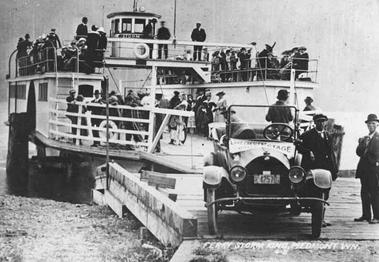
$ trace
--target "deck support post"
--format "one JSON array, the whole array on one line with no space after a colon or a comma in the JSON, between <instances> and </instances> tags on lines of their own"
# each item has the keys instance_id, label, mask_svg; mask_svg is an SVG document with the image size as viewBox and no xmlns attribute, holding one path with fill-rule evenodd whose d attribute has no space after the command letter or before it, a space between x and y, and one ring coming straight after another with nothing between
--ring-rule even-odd
<instances>
[{"instance_id":1,"label":"deck support post","mask_svg":"<svg viewBox=\"0 0 379 262\"><path fill-rule=\"evenodd\" d=\"M148 135L148 152L151 152L155 149L152 146L154 138L154 132L155 114L153 110L155 106L155 97L157 81L157 68L156 66L152 66L152 72L151 76L152 76L151 80L150 95L152 103L152 104L149 105L150 109L149 116Z\"/></svg>"}]
</instances>

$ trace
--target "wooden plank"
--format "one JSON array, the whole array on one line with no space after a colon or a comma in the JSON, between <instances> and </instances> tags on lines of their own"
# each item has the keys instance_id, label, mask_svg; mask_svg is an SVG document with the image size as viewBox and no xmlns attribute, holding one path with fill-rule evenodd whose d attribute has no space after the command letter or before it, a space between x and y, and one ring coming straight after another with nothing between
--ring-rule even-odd
<instances>
[{"instance_id":1,"label":"wooden plank","mask_svg":"<svg viewBox=\"0 0 379 262\"><path fill-rule=\"evenodd\" d=\"M118 198L114 196L112 192L108 190L105 190L104 195L105 203L121 218L123 217L124 205Z\"/></svg>"},{"instance_id":2,"label":"wooden plank","mask_svg":"<svg viewBox=\"0 0 379 262\"><path fill-rule=\"evenodd\" d=\"M161 156L155 155L151 153L145 152L139 152L140 154L141 159L143 159L151 162L154 163L170 168L179 172L186 173L194 173L201 174L203 170L196 170L183 165L175 161L166 158Z\"/></svg>"},{"instance_id":3,"label":"wooden plank","mask_svg":"<svg viewBox=\"0 0 379 262\"><path fill-rule=\"evenodd\" d=\"M95 189L92 189L92 199L94 203L101 206L106 205L106 203L105 199L104 194L99 191Z\"/></svg>"},{"instance_id":4,"label":"wooden plank","mask_svg":"<svg viewBox=\"0 0 379 262\"><path fill-rule=\"evenodd\" d=\"M149 186L138 178L124 169L116 163L110 163L110 184L109 191L125 205L149 230L154 235L165 245L171 244L174 247L178 246L184 237L197 237L197 219L191 214L160 193L156 189Z\"/></svg>"},{"instance_id":5,"label":"wooden plank","mask_svg":"<svg viewBox=\"0 0 379 262\"><path fill-rule=\"evenodd\" d=\"M146 170L141 171L141 175L140 179L142 180L146 180L147 181L149 186L154 186L162 188L168 188L175 189L176 181L176 179L174 178L169 177L165 174L163 173Z\"/></svg>"}]
</instances>

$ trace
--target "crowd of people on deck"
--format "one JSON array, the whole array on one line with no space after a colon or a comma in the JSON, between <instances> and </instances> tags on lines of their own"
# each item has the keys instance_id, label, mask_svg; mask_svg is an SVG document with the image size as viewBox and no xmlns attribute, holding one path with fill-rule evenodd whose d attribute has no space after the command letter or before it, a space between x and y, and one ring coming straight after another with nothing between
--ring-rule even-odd
<instances>
[{"instance_id":1,"label":"crowd of people on deck","mask_svg":"<svg viewBox=\"0 0 379 262\"><path fill-rule=\"evenodd\" d=\"M239 50L229 49L222 49L213 52L211 58L213 77L213 81L218 82L264 80L268 79L279 80L289 80L290 78L291 69L295 69L295 79L299 79L300 74L309 72L308 71L309 56L304 46L299 47L295 47L290 50L283 51L279 62L279 58L273 55L273 49L275 45L271 46L266 44L265 49L260 52L252 53L252 48L248 49L248 50L244 47ZM310 77L304 76L301 80L310 80ZM254 41L251 45L255 46Z\"/></svg>"},{"instance_id":2,"label":"crowd of people on deck","mask_svg":"<svg viewBox=\"0 0 379 262\"><path fill-rule=\"evenodd\" d=\"M18 61L19 75L26 75L45 72L66 71L77 71L87 73L93 73L96 67L103 67L104 52L107 46L107 38L103 27L98 27L92 24L91 31L87 29L88 18L82 17L82 23L78 25L74 39L67 45L62 45L61 41L56 33L55 27L47 34L43 34L34 41L30 41L30 35L26 33L25 38L19 38L16 57Z\"/></svg>"},{"instance_id":3,"label":"crowd of people on deck","mask_svg":"<svg viewBox=\"0 0 379 262\"><path fill-rule=\"evenodd\" d=\"M199 89L195 98L190 94L181 93L176 90L170 99L166 98L161 91L157 90L154 99L147 93L136 92L130 89L125 98L113 91L108 94L108 101L110 106L124 105L134 107L145 107L153 105L156 107L170 109L190 111L194 112L194 117L185 117L176 115L172 115L168 121L167 128L169 132L170 140L169 144L176 145L181 145L185 143L186 139L186 134L195 132L205 137L209 137L209 124L213 122L225 122L225 115L228 105L225 97L225 92L221 91L216 94L218 99L214 100L210 91L205 89ZM105 105L107 101L106 94L95 90L93 99L82 105L81 112L83 114L88 111L91 111L92 115L106 115L105 107L100 105ZM76 95L76 92L73 88L66 99L67 107L68 117L75 126L78 122L78 117L70 115L70 113L79 113L79 107L77 102L83 102L84 98L82 94ZM149 119L148 111L127 109L118 109L111 107L109 112L109 116ZM147 123L143 123L124 121L114 121L118 128L130 130L147 131L148 127ZM127 134L125 139L131 141L140 142L144 140L145 136ZM157 132L163 121L164 114L156 114L155 134ZM92 118L91 123L92 126L99 127L103 119L96 118ZM80 134L85 136L88 135L86 129L81 129ZM99 134L98 130L94 130L92 136L98 138ZM86 118L82 117L81 125L87 125ZM77 127L72 127L72 134L77 135ZM160 145L159 141L155 151L160 151ZM100 144L96 140L93 145L96 146ZM99 106L94 105L99 104Z\"/></svg>"}]
</instances>

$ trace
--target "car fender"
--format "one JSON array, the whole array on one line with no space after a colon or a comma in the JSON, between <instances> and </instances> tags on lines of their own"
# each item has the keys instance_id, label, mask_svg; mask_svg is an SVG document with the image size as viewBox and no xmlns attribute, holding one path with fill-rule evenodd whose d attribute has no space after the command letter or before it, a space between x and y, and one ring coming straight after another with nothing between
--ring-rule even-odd
<instances>
[{"instance_id":1,"label":"car fender","mask_svg":"<svg viewBox=\"0 0 379 262\"><path fill-rule=\"evenodd\" d=\"M228 176L228 172L222 167L216 166L210 165L212 166L205 166L203 169L203 179L204 183L209 185L216 186L220 184L222 180L223 177L227 178Z\"/></svg>"},{"instance_id":2,"label":"car fender","mask_svg":"<svg viewBox=\"0 0 379 262\"><path fill-rule=\"evenodd\" d=\"M313 169L309 171L311 171L314 183L316 186L322 189L327 189L331 188L332 184L332 177L331 172L325 169Z\"/></svg>"}]
</instances>

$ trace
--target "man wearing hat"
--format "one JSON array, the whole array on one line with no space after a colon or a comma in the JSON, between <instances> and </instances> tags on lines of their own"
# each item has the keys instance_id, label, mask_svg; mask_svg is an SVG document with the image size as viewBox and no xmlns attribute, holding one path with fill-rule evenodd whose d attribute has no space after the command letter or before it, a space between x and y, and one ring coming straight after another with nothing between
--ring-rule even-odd
<instances>
[{"instance_id":1,"label":"man wearing hat","mask_svg":"<svg viewBox=\"0 0 379 262\"><path fill-rule=\"evenodd\" d=\"M59 38L57 34L56 33L56 29L54 28L53 27L48 35L48 38L50 42L54 45L55 48L61 48L62 46Z\"/></svg>"},{"instance_id":2,"label":"man wearing hat","mask_svg":"<svg viewBox=\"0 0 379 262\"><path fill-rule=\"evenodd\" d=\"M278 101L270 107L266 116L266 121L274 123L283 123L287 124L291 122L293 118L290 108L286 107L285 107L289 96L289 92L287 90L283 89L278 91L278 93L277 97Z\"/></svg>"},{"instance_id":3,"label":"man wearing hat","mask_svg":"<svg viewBox=\"0 0 379 262\"><path fill-rule=\"evenodd\" d=\"M305 109L304 107L303 111L313 111L317 109L312 105L313 100L314 101L311 97L307 96L304 101L306 104Z\"/></svg>"},{"instance_id":4,"label":"man wearing hat","mask_svg":"<svg viewBox=\"0 0 379 262\"><path fill-rule=\"evenodd\" d=\"M302 47L299 47L297 52L294 53L293 60L293 68L296 69L295 78L296 80L300 74L308 71L308 67L309 57L308 53L304 52L306 51L306 48L304 46L300 46Z\"/></svg>"},{"instance_id":5,"label":"man wearing hat","mask_svg":"<svg viewBox=\"0 0 379 262\"><path fill-rule=\"evenodd\" d=\"M308 171L314 169L324 169L330 171L333 181L337 179L338 168L333 150L332 144L332 140L330 135L325 129L326 124L328 119L326 115L321 114L317 114L312 117L315 123L315 127L312 129L307 131L300 136L300 141L297 145L298 150L303 156L301 164L305 171ZM329 191L326 192L325 200L327 200L329 196ZM323 221L323 227L331 225Z\"/></svg>"},{"instance_id":6,"label":"man wearing hat","mask_svg":"<svg viewBox=\"0 0 379 262\"><path fill-rule=\"evenodd\" d=\"M194 28L191 34L191 37L192 41L200 42L204 42L206 39L206 34L204 29L202 28L201 27L201 23L197 22L199 23L196 23L196 28ZM201 58L202 46L196 45L194 47L193 59L194 61L198 60L201 61Z\"/></svg>"},{"instance_id":7,"label":"man wearing hat","mask_svg":"<svg viewBox=\"0 0 379 262\"><path fill-rule=\"evenodd\" d=\"M376 130L379 124L379 120L376 114L369 114L365 122L368 128L369 134L359 139L359 143L356 152L360 158L356 172L356 178L360 178L361 184L362 216L353 220L357 222L367 221L371 224L379 224L379 134ZM373 220L371 214L371 207L373 211Z\"/></svg>"}]
</instances>

